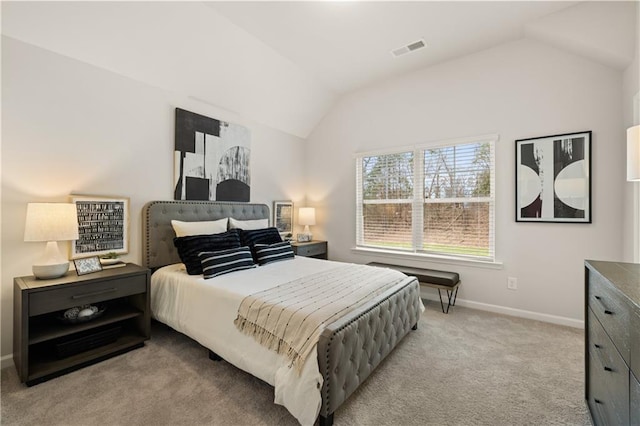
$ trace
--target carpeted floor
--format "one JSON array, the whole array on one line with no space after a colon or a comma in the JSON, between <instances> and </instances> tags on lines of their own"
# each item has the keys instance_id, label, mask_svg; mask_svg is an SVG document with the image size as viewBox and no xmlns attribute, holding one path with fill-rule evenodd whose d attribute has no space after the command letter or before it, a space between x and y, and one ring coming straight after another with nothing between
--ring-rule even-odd
<instances>
[{"instance_id":1,"label":"carpeted floor","mask_svg":"<svg viewBox=\"0 0 640 426\"><path fill-rule=\"evenodd\" d=\"M591 425L584 401L583 334L581 330L457 307L447 315L441 313L439 303L426 301L427 308L416 331L409 334L398 347L346 403L335 414L334 425ZM158 323L152 325L152 339L142 348L30 388L20 384L13 367L1 371L1 425L296 425L296 421L283 407L273 404L273 388L224 362L210 362L206 350L193 341Z\"/></svg>"}]
</instances>

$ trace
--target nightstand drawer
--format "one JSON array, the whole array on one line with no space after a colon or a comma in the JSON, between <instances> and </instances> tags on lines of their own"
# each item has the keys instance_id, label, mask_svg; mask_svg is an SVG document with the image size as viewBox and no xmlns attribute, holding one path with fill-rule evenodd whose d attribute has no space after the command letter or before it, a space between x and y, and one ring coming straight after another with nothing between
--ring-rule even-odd
<instances>
[{"instance_id":1,"label":"nightstand drawer","mask_svg":"<svg viewBox=\"0 0 640 426\"><path fill-rule=\"evenodd\" d=\"M80 305L88 304L146 292L146 275L134 276L81 284L68 284L68 288L62 288L58 287L32 293L29 298L29 315L33 316L65 309Z\"/></svg>"},{"instance_id":2,"label":"nightstand drawer","mask_svg":"<svg viewBox=\"0 0 640 426\"><path fill-rule=\"evenodd\" d=\"M591 309L600 322L626 362L629 362L631 341L629 332L631 324L630 317L630 310L622 299L615 291L610 284L603 280L601 276L591 271L589 275L588 300L588 304Z\"/></svg>"},{"instance_id":3,"label":"nightstand drawer","mask_svg":"<svg viewBox=\"0 0 640 426\"><path fill-rule=\"evenodd\" d=\"M314 256L325 254L327 250L327 246L326 242L323 243L319 242L317 243L300 245L295 249L296 255L309 257Z\"/></svg>"}]
</instances>

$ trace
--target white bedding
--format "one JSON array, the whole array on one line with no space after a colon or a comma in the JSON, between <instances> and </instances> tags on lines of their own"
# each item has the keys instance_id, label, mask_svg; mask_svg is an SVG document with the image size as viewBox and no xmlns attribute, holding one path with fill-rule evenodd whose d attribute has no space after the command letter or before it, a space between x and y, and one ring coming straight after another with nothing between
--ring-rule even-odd
<instances>
[{"instance_id":1,"label":"white bedding","mask_svg":"<svg viewBox=\"0 0 640 426\"><path fill-rule=\"evenodd\" d=\"M317 357L313 356L308 357L299 375L295 368L290 367L290 361L285 357L267 349L237 329L233 322L237 315L239 305L245 296L295 280L309 274L323 271L338 267L341 263L296 256L293 260L276 262L255 268L231 273L207 280L200 275L192 276L188 275L183 264L171 265L161 268L151 276L151 307L154 318L197 341L237 367L274 386L275 390L274 402L285 406L302 425L313 424L321 407L320 391L323 380L319 372Z\"/></svg>"}]
</instances>

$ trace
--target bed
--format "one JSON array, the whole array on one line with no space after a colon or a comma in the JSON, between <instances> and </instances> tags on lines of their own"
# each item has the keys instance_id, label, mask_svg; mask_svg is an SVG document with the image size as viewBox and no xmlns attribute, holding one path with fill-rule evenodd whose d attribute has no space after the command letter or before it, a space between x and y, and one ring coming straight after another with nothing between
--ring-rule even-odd
<instances>
[{"instance_id":1,"label":"bed","mask_svg":"<svg viewBox=\"0 0 640 426\"><path fill-rule=\"evenodd\" d=\"M416 329L423 307L419 294L419 284L415 278L403 276L392 286L325 327L320 334L313 354L296 370L284 356L269 350L233 326L240 302L251 293L297 279L311 273L323 273L328 270L337 271L341 263L300 257L284 262L279 262L206 280L199 276L187 276L173 243L175 234L171 224L172 219L188 222L209 221L230 217L240 220L269 219L269 207L263 204L197 201L151 201L143 207L143 264L153 271L151 289L153 314L156 319L195 340L208 349L212 358L218 356L275 387L275 403L283 404L301 424L311 424L318 418L320 425L332 425L334 413L383 360L412 329ZM210 303L217 303L215 310L209 307ZM238 278L244 281L242 286L237 285Z\"/></svg>"}]
</instances>

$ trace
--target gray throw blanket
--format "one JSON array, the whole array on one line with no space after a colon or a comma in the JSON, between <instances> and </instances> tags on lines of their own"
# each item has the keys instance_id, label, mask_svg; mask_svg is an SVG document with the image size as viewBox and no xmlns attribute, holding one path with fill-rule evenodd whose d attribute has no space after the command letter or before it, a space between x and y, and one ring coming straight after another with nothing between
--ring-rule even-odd
<instances>
[{"instance_id":1,"label":"gray throw blanket","mask_svg":"<svg viewBox=\"0 0 640 426\"><path fill-rule=\"evenodd\" d=\"M262 345L288 357L299 372L306 359L317 343L325 325L329 324L378 295L400 283L408 277L395 270L352 264L345 264L329 270L310 275L270 289L247 296L241 303L234 323L239 330L253 337Z\"/></svg>"}]
</instances>

